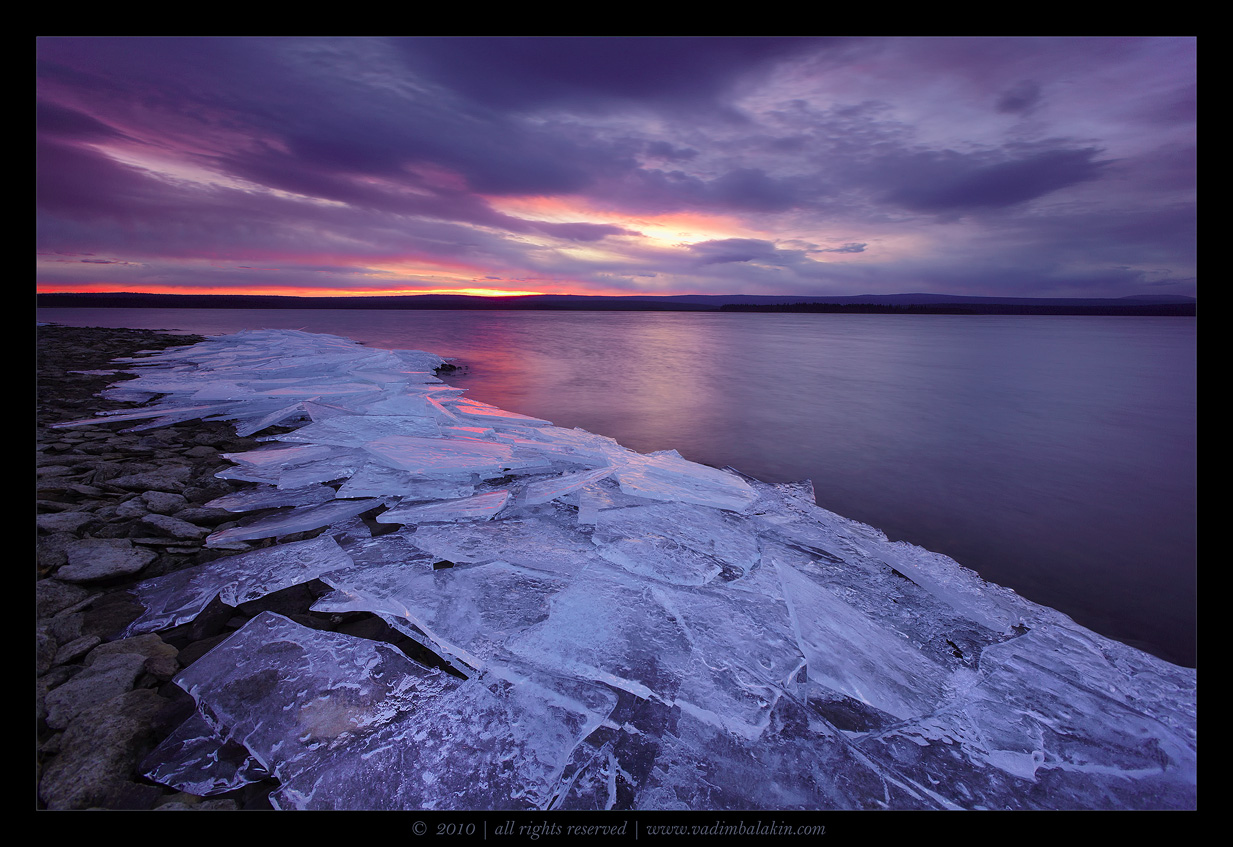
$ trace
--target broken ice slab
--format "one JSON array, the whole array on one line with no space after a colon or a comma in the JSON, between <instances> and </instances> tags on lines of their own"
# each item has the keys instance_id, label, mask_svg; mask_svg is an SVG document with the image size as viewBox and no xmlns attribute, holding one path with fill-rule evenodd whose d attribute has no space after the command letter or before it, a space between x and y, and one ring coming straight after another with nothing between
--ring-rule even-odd
<instances>
[{"instance_id":1,"label":"broken ice slab","mask_svg":"<svg viewBox=\"0 0 1233 847\"><path fill-rule=\"evenodd\" d=\"M272 508L308 505L327 502L336 498L336 492L332 488L322 485L310 485L302 488L284 490L262 487L240 490L205 503L205 507L235 512L246 512Z\"/></svg>"},{"instance_id":2,"label":"broken ice slab","mask_svg":"<svg viewBox=\"0 0 1233 847\"><path fill-rule=\"evenodd\" d=\"M442 474L471 473L498 470L515 462L512 449L507 446L491 442L464 438L430 438L414 436L392 435L372 441L364 445L364 449L371 453L387 466L408 471L418 475L431 476Z\"/></svg>"},{"instance_id":3,"label":"broken ice slab","mask_svg":"<svg viewBox=\"0 0 1233 847\"><path fill-rule=\"evenodd\" d=\"M236 542L289 535L319 529L355 516L382 505L380 498L359 500L336 500L332 502L298 508L244 525L217 531L206 537L206 547L226 546Z\"/></svg>"},{"instance_id":4,"label":"broken ice slab","mask_svg":"<svg viewBox=\"0 0 1233 847\"><path fill-rule=\"evenodd\" d=\"M276 809L319 810L500 810L525 811L549 809L568 783L562 777L578 744L598 725L597 709L589 703L533 681L496 678L486 682L466 681L443 693L420 713L384 725L352 747L327 748L269 796ZM399 780L388 779L391 773L403 775Z\"/></svg>"},{"instance_id":5,"label":"broken ice slab","mask_svg":"<svg viewBox=\"0 0 1233 847\"><path fill-rule=\"evenodd\" d=\"M340 416L352 416L360 414L357 409L335 403L329 403L307 400L300 403L306 413L313 422L325 421Z\"/></svg>"},{"instance_id":6,"label":"broken ice slab","mask_svg":"<svg viewBox=\"0 0 1233 847\"><path fill-rule=\"evenodd\" d=\"M948 808L1047 809L1088 808L1119 809L1187 808L1193 802L1196 786L1195 725L1172 712L1163 720L1142 707L1157 699L1128 696L1141 675L1151 680L1168 679L1180 695L1191 685L1184 672L1124 646L1090 638L1075 629L1044 625L1019 638L988 647L982 655L980 675L973 674L966 688L936 711L861 739L858 747L875 761L894 768L904 781L922 788L962 787L947 793Z\"/></svg>"},{"instance_id":7,"label":"broken ice slab","mask_svg":"<svg viewBox=\"0 0 1233 847\"><path fill-rule=\"evenodd\" d=\"M271 777L249 751L239 743L221 737L218 730L199 712L194 712L147 756L142 765L146 777L158 783L172 785L183 792L204 797L228 792Z\"/></svg>"},{"instance_id":8,"label":"broken ice slab","mask_svg":"<svg viewBox=\"0 0 1233 847\"><path fill-rule=\"evenodd\" d=\"M352 376L382 386L388 386L392 384L400 385L405 383L424 384L440 384L441 380L432 372L428 370L422 370L418 371L402 369L394 369L381 371L365 369L352 370Z\"/></svg>"},{"instance_id":9,"label":"broken ice slab","mask_svg":"<svg viewBox=\"0 0 1233 847\"><path fill-rule=\"evenodd\" d=\"M280 470L278 475L277 486L281 489L294 489L317 483L323 483L348 478L367 462L367 456L357 450L338 449L335 455L320 460L309 462Z\"/></svg>"},{"instance_id":10,"label":"broken ice slab","mask_svg":"<svg viewBox=\"0 0 1233 847\"><path fill-rule=\"evenodd\" d=\"M199 412L182 412L162 416L130 428L121 431L125 433L139 432L176 424L192 420L197 420L203 417ZM206 417L207 421L214 418Z\"/></svg>"},{"instance_id":11,"label":"broken ice slab","mask_svg":"<svg viewBox=\"0 0 1233 847\"><path fill-rule=\"evenodd\" d=\"M591 471L575 473L567 473L555 478L536 481L528 484L523 490L526 505L535 505L551 501L584 487L608 476L613 472L614 468L608 467Z\"/></svg>"},{"instance_id":12,"label":"broken ice slab","mask_svg":"<svg viewBox=\"0 0 1233 847\"><path fill-rule=\"evenodd\" d=\"M642 783L636 786L628 803L636 809L689 811L733 809L779 811L817 811L821 809L875 810L926 810L943 808L931 796L900 779L892 767L873 762L796 700L785 697L775 702L768 716L766 730L755 739L740 737L684 711L672 720L673 730L659 735L655 761ZM594 808L572 802L584 799L586 773L571 788L571 794L562 799L562 809ZM619 768L624 747L634 747L619 737L613 746L615 763Z\"/></svg>"},{"instance_id":13,"label":"broken ice slab","mask_svg":"<svg viewBox=\"0 0 1233 847\"><path fill-rule=\"evenodd\" d=\"M220 737L242 743L265 770L284 782L330 746L347 743L401 714L414 713L437 694L458 684L454 677L419 666L390 645L331 633L308 630L277 614L263 612L180 674L174 682L190 694L218 728Z\"/></svg>"},{"instance_id":14,"label":"broken ice slab","mask_svg":"<svg viewBox=\"0 0 1233 847\"><path fill-rule=\"evenodd\" d=\"M423 564L409 566L402 562L381 566L365 565L331 573L322 579L336 591L317 600L312 609L331 613L365 611L380 615L395 628L410 635L468 676L488 670L490 661L505 656L503 645L511 636L548 617L550 599L565 586L567 580L557 575L502 562L435 570Z\"/></svg>"},{"instance_id":15,"label":"broken ice slab","mask_svg":"<svg viewBox=\"0 0 1233 847\"><path fill-rule=\"evenodd\" d=\"M350 476L368 459L362 452L329 445L307 444L303 446L268 448L245 452L224 454L225 457L240 464L244 468L238 476L234 470L219 472L218 477L237 478L273 484L282 489L297 489Z\"/></svg>"},{"instance_id":16,"label":"broken ice slab","mask_svg":"<svg viewBox=\"0 0 1233 847\"><path fill-rule=\"evenodd\" d=\"M577 578L553 597L547 619L506 640L505 650L525 663L608 684L641 698L676 708L735 737L754 739L766 729L774 705L783 695L783 679L801 664L801 657L785 627L790 617L781 600L748 595L759 602L744 607L729 594L701 589L651 586L634 576L597 563L585 571L586 580Z\"/></svg>"},{"instance_id":17,"label":"broken ice slab","mask_svg":"<svg viewBox=\"0 0 1233 847\"><path fill-rule=\"evenodd\" d=\"M545 420L511 412L486 404L464 398L457 398L447 402L445 406L451 413L460 418L492 426L511 425L525 427L551 426L551 422Z\"/></svg>"},{"instance_id":18,"label":"broken ice slab","mask_svg":"<svg viewBox=\"0 0 1233 847\"><path fill-rule=\"evenodd\" d=\"M620 464L639 455L609 438L592 434L580 429L567 429L553 426L502 432L498 436L499 440L518 447L536 451L550 460L569 462L596 469Z\"/></svg>"},{"instance_id":19,"label":"broken ice slab","mask_svg":"<svg viewBox=\"0 0 1233 847\"><path fill-rule=\"evenodd\" d=\"M758 497L749 484L737 475L686 460L674 451L669 451L641 456L635 455L618 464L614 477L626 493L658 500L680 501L736 511L741 511Z\"/></svg>"},{"instance_id":20,"label":"broken ice slab","mask_svg":"<svg viewBox=\"0 0 1233 847\"><path fill-rule=\"evenodd\" d=\"M370 461L361 467L344 482L337 492L338 498L375 497L399 497L406 501L444 500L468 497L474 493L474 487L470 482L471 474L460 475L456 477L426 478Z\"/></svg>"},{"instance_id":21,"label":"broken ice slab","mask_svg":"<svg viewBox=\"0 0 1233 847\"><path fill-rule=\"evenodd\" d=\"M756 565L760 556L756 532L739 517L719 510L689 503L658 503L654 505L605 510L597 516L592 538L600 555L633 573L670 583L700 585L722 576L726 580L738 578Z\"/></svg>"},{"instance_id":22,"label":"broken ice slab","mask_svg":"<svg viewBox=\"0 0 1233 847\"><path fill-rule=\"evenodd\" d=\"M425 505L397 506L375 516L378 523L414 524L434 522L444 522L490 520L505 506L510 496L508 490L501 490L474 496Z\"/></svg>"},{"instance_id":23,"label":"broken ice slab","mask_svg":"<svg viewBox=\"0 0 1233 847\"><path fill-rule=\"evenodd\" d=\"M903 542L887 542L885 559L893 562L897 570L916 584L966 617L996 632L1008 633L1032 613L1027 609L1025 601L1009 589L985 582L975 572L962 568L949 558Z\"/></svg>"},{"instance_id":24,"label":"broken ice slab","mask_svg":"<svg viewBox=\"0 0 1233 847\"><path fill-rule=\"evenodd\" d=\"M364 405L363 409L364 415L383 415L406 416L431 419L435 421L437 416L434 408L423 392L408 392L403 389L396 392L383 392L381 399Z\"/></svg>"},{"instance_id":25,"label":"broken ice slab","mask_svg":"<svg viewBox=\"0 0 1233 847\"><path fill-rule=\"evenodd\" d=\"M266 391L263 396L278 398L303 400L305 401L326 398L335 403L345 399L351 402L362 402L363 399L379 397L379 392L372 384L361 382L343 382L333 383L316 381L312 383L287 386Z\"/></svg>"},{"instance_id":26,"label":"broken ice slab","mask_svg":"<svg viewBox=\"0 0 1233 847\"><path fill-rule=\"evenodd\" d=\"M901 636L895 629L868 617L816 582L786 563L772 551L767 556L778 572L793 619L797 641L808 663L808 678L899 718L907 718L930 713L948 693L953 679L951 671L939 665Z\"/></svg>"},{"instance_id":27,"label":"broken ice slab","mask_svg":"<svg viewBox=\"0 0 1233 847\"><path fill-rule=\"evenodd\" d=\"M65 428L161 417L173 415L187 415L186 419L200 417L234 408L235 404L231 403L199 404L187 406L168 406L162 405L131 412L101 412L92 417L67 421L51 424L51 428Z\"/></svg>"},{"instance_id":28,"label":"broken ice slab","mask_svg":"<svg viewBox=\"0 0 1233 847\"><path fill-rule=\"evenodd\" d=\"M270 547L217 559L207 564L185 569L138 583L133 590L144 611L126 630L125 637L164 629L193 620L216 597L233 607L285 588L311 581L328 572L352 566L352 560L330 536L322 536L314 539Z\"/></svg>"},{"instance_id":29,"label":"broken ice slab","mask_svg":"<svg viewBox=\"0 0 1233 847\"><path fill-rule=\"evenodd\" d=\"M565 675L609 684L644 699L651 699L671 705L681 684L681 672L691 664L689 636L679 620L655 598L654 591L644 580L601 562L586 568L586 579L575 578L553 598L550 617L507 641L506 649L529 664L552 668Z\"/></svg>"},{"instance_id":30,"label":"broken ice slab","mask_svg":"<svg viewBox=\"0 0 1233 847\"><path fill-rule=\"evenodd\" d=\"M241 742L261 767L282 783L271 802L282 809L542 809L552 800L572 750L601 722L614 701L584 684L527 677L490 681L463 680L420 666L386 644L304 628L268 611L258 616L176 678L217 726L219 738ZM190 762L181 766L186 779L200 778ZM179 788L173 773L166 783Z\"/></svg>"},{"instance_id":31,"label":"broken ice slab","mask_svg":"<svg viewBox=\"0 0 1233 847\"><path fill-rule=\"evenodd\" d=\"M419 436L430 437L438 435L439 427L434 419L423 417L366 414L362 415L343 415L320 421L279 436L279 440L285 442L357 447L387 436Z\"/></svg>"},{"instance_id":32,"label":"broken ice slab","mask_svg":"<svg viewBox=\"0 0 1233 847\"><path fill-rule=\"evenodd\" d=\"M479 564L498 561L572 577L593 561L599 560L595 547L585 533L577 531L570 524L544 517L517 515L503 520L443 526L421 526L409 539L413 545L438 559L461 564Z\"/></svg>"},{"instance_id":33,"label":"broken ice slab","mask_svg":"<svg viewBox=\"0 0 1233 847\"><path fill-rule=\"evenodd\" d=\"M300 446L265 448L241 452L224 453L222 457L249 467L281 469L303 463L330 457L336 453L330 446L310 444Z\"/></svg>"},{"instance_id":34,"label":"broken ice slab","mask_svg":"<svg viewBox=\"0 0 1233 847\"><path fill-rule=\"evenodd\" d=\"M242 437L252 435L269 427L305 414L304 405L298 402L285 406L281 406L273 411L254 420L250 418L236 424L236 434Z\"/></svg>"}]
</instances>

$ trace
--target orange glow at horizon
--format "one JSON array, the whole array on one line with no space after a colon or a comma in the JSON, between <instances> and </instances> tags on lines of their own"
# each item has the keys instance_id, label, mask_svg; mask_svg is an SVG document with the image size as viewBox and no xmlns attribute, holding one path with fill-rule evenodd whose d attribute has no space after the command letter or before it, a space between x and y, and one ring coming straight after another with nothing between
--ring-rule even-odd
<instances>
[{"instance_id":1,"label":"orange glow at horizon","mask_svg":"<svg viewBox=\"0 0 1233 847\"><path fill-rule=\"evenodd\" d=\"M461 286L457 287L416 289L403 286L378 289L362 290L310 287L207 286L187 288L179 285L153 284L117 285L110 283L89 284L75 283L36 283L36 293L109 293L243 295L249 296L338 297L389 296L435 294L459 294L492 297L523 296L548 293L537 290L520 290Z\"/></svg>"},{"instance_id":2,"label":"orange glow at horizon","mask_svg":"<svg viewBox=\"0 0 1233 847\"><path fill-rule=\"evenodd\" d=\"M687 211L650 214L633 214L595 208L579 198L552 196L492 197L484 197L492 207L503 213L529 219L562 223L589 223L615 225L638 233L647 238L664 245L690 244L702 241L766 234L750 226L748 222L731 216Z\"/></svg>"}]
</instances>

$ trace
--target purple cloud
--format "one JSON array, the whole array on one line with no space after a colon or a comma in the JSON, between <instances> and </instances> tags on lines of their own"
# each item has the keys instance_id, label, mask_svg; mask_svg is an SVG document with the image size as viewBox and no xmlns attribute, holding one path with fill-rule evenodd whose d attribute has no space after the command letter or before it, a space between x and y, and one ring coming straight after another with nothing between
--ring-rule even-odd
<instances>
[{"instance_id":1,"label":"purple cloud","mask_svg":"<svg viewBox=\"0 0 1233 847\"><path fill-rule=\"evenodd\" d=\"M1016 286L1117 296L1171 279L1191 294L1195 285L1195 44L1184 38L357 38L51 38L36 41L36 243L43 254L95 253L187 284L196 269L171 270L177 258L228 257L246 285L253 275L350 280L379 263L473 265L476 278L565 280L577 289L677 292L786 289L803 294L983 287L985 294Z\"/></svg>"}]
</instances>

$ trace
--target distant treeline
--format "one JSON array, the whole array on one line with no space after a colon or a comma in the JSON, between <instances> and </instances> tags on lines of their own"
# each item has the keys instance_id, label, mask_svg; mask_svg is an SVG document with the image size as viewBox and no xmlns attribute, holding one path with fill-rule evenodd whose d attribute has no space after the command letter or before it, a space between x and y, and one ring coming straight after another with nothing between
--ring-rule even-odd
<instances>
[{"instance_id":1,"label":"distant treeline","mask_svg":"<svg viewBox=\"0 0 1233 847\"><path fill-rule=\"evenodd\" d=\"M1162 304L1106 304L1094 305L1072 304L927 304L895 305L868 303L831 303L797 302L778 304L726 304L719 307L718 311L729 312L825 313L867 314L940 315L1053 315L1124 316L1196 316L1196 303Z\"/></svg>"},{"instance_id":2,"label":"distant treeline","mask_svg":"<svg viewBox=\"0 0 1233 847\"><path fill-rule=\"evenodd\" d=\"M637 311L774 312L929 315L1102 315L1195 316L1196 302L1137 302L1132 298L1098 300L991 302L979 299L969 301L952 298L944 302L916 303L837 302L800 301L787 303L724 303L721 295L700 297L576 296L535 295L529 296L484 297L469 295L441 295L318 297L263 295L152 294L128 292L101 293L41 293L36 296L38 308L131 308L266 309L363 309L372 310L433 309Z\"/></svg>"}]
</instances>

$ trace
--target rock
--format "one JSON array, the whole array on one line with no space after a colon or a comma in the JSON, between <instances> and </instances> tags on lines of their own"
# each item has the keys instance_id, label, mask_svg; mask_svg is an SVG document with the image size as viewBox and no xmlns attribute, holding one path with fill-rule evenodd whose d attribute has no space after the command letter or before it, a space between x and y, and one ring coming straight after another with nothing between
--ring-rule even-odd
<instances>
[{"instance_id":1,"label":"rock","mask_svg":"<svg viewBox=\"0 0 1233 847\"><path fill-rule=\"evenodd\" d=\"M54 579L37 580L35 585L36 613L37 618L46 618L77 604L91 596L90 590Z\"/></svg>"},{"instance_id":2,"label":"rock","mask_svg":"<svg viewBox=\"0 0 1233 847\"><path fill-rule=\"evenodd\" d=\"M49 619L48 628L59 644L65 645L81 637L84 620L84 615L79 612L66 612Z\"/></svg>"},{"instance_id":3,"label":"rock","mask_svg":"<svg viewBox=\"0 0 1233 847\"><path fill-rule=\"evenodd\" d=\"M141 656L144 660L144 670L164 681L171 679L180 668L176 659L178 651L174 646L168 644L155 634L146 634L98 645L87 657L86 664L89 668L111 656L122 655L130 655Z\"/></svg>"},{"instance_id":4,"label":"rock","mask_svg":"<svg viewBox=\"0 0 1233 847\"><path fill-rule=\"evenodd\" d=\"M60 647L55 654L54 665L60 665L68 664L84 656L100 644L101 639L95 635L85 635L72 640Z\"/></svg>"},{"instance_id":5,"label":"rock","mask_svg":"<svg viewBox=\"0 0 1233 847\"><path fill-rule=\"evenodd\" d=\"M176 513L176 517L200 526L216 527L221 524L235 518L235 514L224 510L207 508L196 506L188 506Z\"/></svg>"},{"instance_id":6,"label":"rock","mask_svg":"<svg viewBox=\"0 0 1233 847\"><path fill-rule=\"evenodd\" d=\"M188 795L179 796L192 799L175 799L161 804L155 807L154 811L235 811L239 809L236 801L229 799L205 800Z\"/></svg>"},{"instance_id":7,"label":"rock","mask_svg":"<svg viewBox=\"0 0 1233 847\"><path fill-rule=\"evenodd\" d=\"M75 541L66 547L67 563L56 572L56 578L63 581L82 583L104 580L138 573L157 557L153 552L135 548L128 539L111 539L94 538Z\"/></svg>"},{"instance_id":8,"label":"rock","mask_svg":"<svg viewBox=\"0 0 1233 847\"><path fill-rule=\"evenodd\" d=\"M185 489L187 480L191 477L191 469L187 466L169 466L153 471L124 475L110 480L105 484L126 490L144 492L152 490L165 492L180 493Z\"/></svg>"},{"instance_id":9,"label":"rock","mask_svg":"<svg viewBox=\"0 0 1233 847\"><path fill-rule=\"evenodd\" d=\"M129 591L118 591L98 597L84 612L82 628L83 634L97 634L104 640L114 639L130 625L145 609Z\"/></svg>"},{"instance_id":10,"label":"rock","mask_svg":"<svg viewBox=\"0 0 1233 847\"><path fill-rule=\"evenodd\" d=\"M209 530L175 517L162 514L148 514L141 520L142 524L151 528L160 534L174 539L198 539L203 538L209 534Z\"/></svg>"},{"instance_id":11,"label":"rock","mask_svg":"<svg viewBox=\"0 0 1233 847\"><path fill-rule=\"evenodd\" d=\"M94 516L89 512L77 511L64 511L53 514L41 514L36 516L36 525L39 530L47 533L60 532L74 533L83 526L95 520Z\"/></svg>"},{"instance_id":12,"label":"rock","mask_svg":"<svg viewBox=\"0 0 1233 847\"><path fill-rule=\"evenodd\" d=\"M141 499L146 505L147 509L151 512L162 515L171 515L183 509L187 504L186 498L180 494L158 491L147 491L141 495Z\"/></svg>"},{"instance_id":13,"label":"rock","mask_svg":"<svg viewBox=\"0 0 1233 847\"><path fill-rule=\"evenodd\" d=\"M41 573L46 573L61 567L67 563L67 546L77 540L75 535L65 532L41 537L36 540L36 565Z\"/></svg>"},{"instance_id":14,"label":"rock","mask_svg":"<svg viewBox=\"0 0 1233 847\"><path fill-rule=\"evenodd\" d=\"M48 693L46 699L47 716L46 721L49 727L60 730L66 727L82 712L131 690L139 676L145 671L146 657L136 653L118 653L103 657L64 684Z\"/></svg>"},{"instance_id":15,"label":"rock","mask_svg":"<svg viewBox=\"0 0 1233 847\"><path fill-rule=\"evenodd\" d=\"M36 630L35 654L36 664L36 675L41 676L46 673L53 667L58 648L56 639L48 632Z\"/></svg>"},{"instance_id":16,"label":"rock","mask_svg":"<svg viewBox=\"0 0 1233 847\"><path fill-rule=\"evenodd\" d=\"M148 508L143 500L139 497L133 497L116 506L114 513L116 517L128 519L139 519L145 517L149 512Z\"/></svg>"},{"instance_id":17,"label":"rock","mask_svg":"<svg viewBox=\"0 0 1233 847\"><path fill-rule=\"evenodd\" d=\"M137 765L154 745L163 729L156 719L166 703L156 692L147 689L138 689L121 694L83 710L63 734L59 746L59 754L45 765L39 784L39 795L49 810L98 809L151 809L163 794L163 790L155 786L140 784L134 780Z\"/></svg>"},{"instance_id":18,"label":"rock","mask_svg":"<svg viewBox=\"0 0 1233 847\"><path fill-rule=\"evenodd\" d=\"M46 718L46 697L48 692L61 686L82 670L80 666L71 665L54 667L46 673L38 677L36 681L36 726L42 725Z\"/></svg>"}]
</instances>

